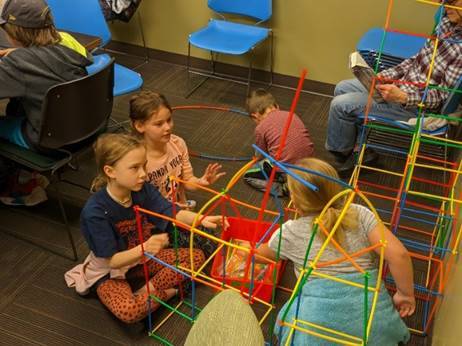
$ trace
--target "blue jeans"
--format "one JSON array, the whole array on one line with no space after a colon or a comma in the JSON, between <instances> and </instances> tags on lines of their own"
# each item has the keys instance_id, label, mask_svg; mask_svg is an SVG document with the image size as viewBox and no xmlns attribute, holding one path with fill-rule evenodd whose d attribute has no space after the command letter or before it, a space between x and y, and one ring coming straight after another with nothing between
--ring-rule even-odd
<instances>
[{"instance_id":1,"label":"blue jeans","mask_svg":"<svg viewBox=\"0 0 462 346\"><path fill-rule=\"evenodd\" d=\"M348 154L353 150L356 143L357 133L357 126L363 121L357 117L364 114L367 105L369 93L363 85L356 79L352 79L342 81L336 85L333 99L330 106L328 122L327 137L325 146L327 150ZM378 103L373 100L368 114L386 117L393 120L402 120L406 121L411 118L416 117L417 112L417 108L409 109L405 109L401 104L393 103Z\"/></svg>"},{"instance_id":2,"label":"blue jeans","mask_svg":"<svg viewBox=\"0 0 462 346\"><path fill-rule=\"evenodd\" d=\"M0 138L4 139L10 142L25 148L30 150L30 148L24 138L21 130L22 124L25 119L24 117L12 116L0 116Z\"/></svg>"}]
</instances>

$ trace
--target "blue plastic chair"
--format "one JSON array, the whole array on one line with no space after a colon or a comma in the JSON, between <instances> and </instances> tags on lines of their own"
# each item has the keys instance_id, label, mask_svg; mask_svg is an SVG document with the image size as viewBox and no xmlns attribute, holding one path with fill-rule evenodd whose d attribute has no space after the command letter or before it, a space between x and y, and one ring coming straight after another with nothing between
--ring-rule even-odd
<instances>
[{"instance_id":1,"label":"blue plastic chair","mask_svg":"<svg viewBox=\"0 0 462 346\"><path fill-rule=\"evenodd\" d=\"M92 36L96 36L100 38L102 42L100 47L103 47L111 41L111 32L110 32L99 4L97 0L80 0L76 1L64 0L46 0L52 12L55 24L56 27L60 30L85 34Z\"/></svg>"},{"instance_id":2,"label":"blue plastic chair","mask_svg":"<svg viewBox=\"0 0 462 346\"><path fill-rule=\"evenodd\" d=\"M76 1L64 0L47 0L49 6L53 15L56 27L60 30L86 34L99 37L102 43L99 49L103 47L111 41L111 33L108 27L98 0L80 0ZM119 64L114 64L114 96L120 96L140 89L143 84L143 80L140 74ZM94 55L94 66L90 70L100 64L104 64L109 57L104 53L99 55Z\"/></svg>"},{"instance_id":3,"label":"blue plastic chair","mask_svg":"<svg viewBox=\"0 0 462 346\"><path fill-rule=\"evenodd\" d=\"M401 33L391 32L387 32L382 49L378 68L378 72L396 66L404 60L413 56L418 53L425 44L427 38L408 35ZM378 59L384 33L384 29L380 28L372 28L365 33L358 42L356 49L368 64L373 68L375 68ZM435 27L439 22L444 8L440 5L434 16Z\"/></svg>"},{"instance_id":4,"label":"blue plastic chair","mask_svg":"<svg viewBox=\"0 0 462 346\"><path fill-rule=\"evenodd\" d=\"M211 73L199 73L208 77L216 77L220 75L215 72L215 62L218 54L241 55L248 53L250 56L249 61L248 74L246 82L248 95L250 88L250 83L252 72L252 62L254 49L270 37L270 85L272 84L273 70L273 52L272 54L273 41L272 30L268 28L258 26L259 24L268 20L272 15L272 0L208 0L208 7L218 14L222 19L211 19L207 26L189 35L188 46L188 58L187 62L188 78L191 73L197 73L199 72L191 70L190 61L191 45L201 49L210 51L212 69ZM248 17L256 21L254 25L244 24L226 20L223 14L230 14ZM189 96L202 85L206 79L190 90L187 96ZM230 80L237 81L235 78Z\"/></svg>"},{"instance_id":5,"label":"blue plastic chair","mask_svg":"<svg viewBox=\"0 0 462 346\"><path fill-rule=\"evenodd\" d=\"M405 59L409 58L418 53L419 50L424 46L426 39L422 37L411 36L400 33L392 32L387 32L386 35L382 52L382 58L398 62L398 63ZM372 55L378 55L379 53L384 31L382 28L372 28L365 33L361 38L356 47L359 52L371 52Z\"/></svg>"}]
</instances>

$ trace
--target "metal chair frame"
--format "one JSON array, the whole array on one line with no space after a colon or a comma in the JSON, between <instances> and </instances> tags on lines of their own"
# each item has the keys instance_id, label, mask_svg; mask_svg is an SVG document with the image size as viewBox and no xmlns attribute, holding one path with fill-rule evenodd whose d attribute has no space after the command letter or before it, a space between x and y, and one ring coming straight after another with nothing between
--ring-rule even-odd
<instances>
[{"instance_id":1,"label":"metal chair frame","mask_svg":"<svg viewBox=\"0 0 462 346\"><path fill-rule=\"evenodd\" d=\"M270 49L270 78L268 86L270 88L273 84L273 63L274 53L273 51L274 37L272 29L268 28L269 32L269 40L260 41L256 46L251 47L251 49L242 55L249 55L249 58L247 78L239 77L216 72L216 64L220 53L218 52L210 51L210 56L211 70L205 71L198 69L191 68L191 44L189 39L188 42L187 69L188 79L188 91L185 96L187 99L210 78L229 81L247 86L246 95L249 95L250 91L250 84L252 80L252 73L254 53L257 48L266 41L269 41ZM207 77L191 88L190 74L194 74ZM227 20L221 13L213 12L224 20ZM254 24L256 27L264 21L259 21Z\"/></svg>"},{"instance_id":2,"label":"metal chair frame","mask_svg":"<svg viewBox=\"0 0 462 346\"><path fill-rule=\"evenodd\" d=\"M87 133L82 137L67 141L60 138L54 140L52 132L48 130L45 116L42 125L40 136L40 144L46 151L46 153L35 152L10 143L0 142L0 155L20 165L32 170L43 173L49 172L50 184L55 192L57 199L61 216L62 222L58 222L41 216L32 215L33 218L44 219L49 222L57 223L65 227L70 245L72 250L72 257L36 243L29 239L24 237L18 236L18 234L4 229L1 230L19 239L26 241L62 257L70 259L74 261L78 259L75 241L72 235L69 221L63 201L63 196L57 184L66 183L88 190L88 187L62 178L62 171L67 167L76 170L76 166L71 163L83 153L88 150L88 144L91 139L106 129L110 116L112 108L113 100L112 90L114 77L114 59L112 59L107 66L94 74L75 80L59 84L51 87L48 91L43 104L42 111L46 114L49 98L53 97L57 99L61 99L60 88L66 85L74 85L84 80L88 83L106 74L108 69L110 69L108 90L101 90L108 98L103 100L104 104L99 105L99 111L103 107L105 113L96 119L105 118L97 128L93 126L91 132ZM18 211L23 215L32 216L28 213ZM60 143L65 145L66 149L62 148ZM36 162L40 160L42 164ZM48 165L42 163L49 162ZM16 207L14 212L18 212Z\"/></svg>"}]
</instances>

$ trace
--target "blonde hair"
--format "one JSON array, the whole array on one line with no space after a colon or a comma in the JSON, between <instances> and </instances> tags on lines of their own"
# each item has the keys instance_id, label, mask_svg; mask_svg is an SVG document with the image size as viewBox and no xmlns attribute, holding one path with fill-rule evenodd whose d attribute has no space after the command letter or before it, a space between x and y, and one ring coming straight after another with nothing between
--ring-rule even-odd
<instances>
[{"instance_id":1,"label":"blonde hair","mask_svg":"<svg viewBox=\"0 0 462 346\"><path fill-rule=\"evenodd\" d=\"M151 118L153 114L159 111L159 109L163 107L168 109L172 113L172 109L165 96L161 94L152 91L146 90L148 91L143 91L131 97L129 104L129 116L131 120L133 129L135 133L138 133L134 125L136 121L143 123L147 121Z\"/></svg>"},{"instance_id":2,"label":"blonde hair","mask_svg":"<svg viewBox=\"0 0 462 346\"><path fill-rule=\"evenodd\" d=\"M250 94L246 101L246 108L248 113L251 114L256 113L260 114L264 114L267 108L274 107L278 107L275 99L273 95L264 89L260 87L259 89L253 90Z\"/></svg>"},{"instance_id":3,"label":"blonde hair","mask_svg":"<svg viewBox=\"0 0 462 346\"><path fill-rule=\"evenodd\" d=\"M306 215L320 213L329 202L334 197L344 189L337 183L315 174L297 170L292 170L302 179L318 187L318 191L314 191L289 175L288 176L288 188L294 204L298 211L304 216ZM299 166L314 171L333 178L339 179L338 173L331 165L324 161L314 158L305 158L296 163ZM343 208L345 199L340 197L329 207L320 221L326 230L330 231L337 220ZM344 234L345 230L354 230L358 227L357 214L353 209L349 208L342 220L340 225L335 234L334 239L341 244L345 236ZM325 234L320 230L318 232L325 240Z\"/></svg>"},{"instance_id":4,"label":"blonde hair","mask_svg":"<svg viewBox=\"0 0 462 346\"><path fill-rule=\"evenodd\" d=\"M61 37L59 33L54 25L50 25L46 27L42 28L29 28L9 23L4 23L2 27L8 35L11 38L18 42L24 47L41 46L45 46L57 44L61 41ZM50 22L52 21L50 12L46 14L47 18L45 20Z\"/></svg>"},{"instance_id":5,"label":"blonde hair","mask_svg":"<svg viewBox=\"0 0 462 346\"><path fill-rule=\"evenodd\" d=\"M104 171L104 166L113 166L129 152L140 147L144 147L144 143L141 139L131 135L125 134L117 134L113 133L111 134L104 134L99 137L93 146L95 154L97 173L97 175L92 183L91 191L96 191L108 184L108 178Z\"/></svg>"}]
</instances>

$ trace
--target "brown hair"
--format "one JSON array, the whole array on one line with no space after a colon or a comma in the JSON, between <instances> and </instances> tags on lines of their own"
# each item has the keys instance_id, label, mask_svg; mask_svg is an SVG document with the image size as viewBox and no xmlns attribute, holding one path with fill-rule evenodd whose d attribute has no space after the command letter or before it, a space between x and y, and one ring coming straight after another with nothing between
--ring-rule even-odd
<instances>
[{"instance_id":1,"label":"brown hair","mask_svg":"<svg viewBox=\"0 0 462 346\"><path fill-rule=\"evenodd\" d=\"M246 109L249 114L257 113L262 114L266 111L267 108L272 107L278 107L275 99L273 95L264 89L260 87L259 89L253 90L250 94L246 101Z\"/></svg>"},{"instance_id":2,"label":"brown hair","mask_svg":"<svg viewBox=\"0 0 462 346\"><path fill-rule=\"evenodd\" d=\"M18 42L24 47L41 46L45 46L57 44L61 41L61 37L59 33L54 25L50 25L46 27L42 28L29 28L9 23L4 23L2 27L8 35L11 38ZM47 18L44 20L47 21L52 22L51 11L46 14Z\"/></svg>"},{"instance_id":3,"label":"brown hair","mask_svg":"<svg viewBox=\"0 0 462 346\"><path fill-rule=\"evenodd\" d=\"M141 139L131 135L110 133L111 134L104 134L99 137L93 146L95 154L97 173L97 175L92 183L91 191L96 191L100 189L108 183L108 178L104 171L104 166L112 166L114 165L129 152L140 147L144 146L144 142Z\"/></svg>"},{"instance_id":4,"label":"brown hair","mask_svg":"<svg viewBox=\"0 0 462 346\"><path fill-rule=\"evenodd\" d=\"M288 176L288 186L293 203L303 216L315 213L320 213L324 208L336 195L342 191L342 187L337 183L315 174L297 170L294 170L294 172L304 180L318 187L318 191L314 191L289 175ZM305 158L296 163L299 166L314 171L333 178L339 179L338 173L331 165L324 161L314 158ZM330 231L337 220L343 208L345 199L340 197L328 208L321 221L326 230ZM335 233L334 238L337 242L342 243L344 239L344 234L345 230L353 230L357 228L357 214L353 209L349 208L342 220L340 226ZM325 239L325 233L319 230L318 233Z\"/></svg>"},{"instance_id":5,"label":"brown hair","mask_svg":"<svg viewBox=\"0 0 462 346\"><path fill-rule=\"evenodd\" d=\"M133 96L132 96L129 102L129 116L133 125L136 120L142 123L150 119L153 113L158 112L161 107L166 107L171 113L172 109L170 105L164 95L151 91L143 91Z\"/></svg>"}]
</instances>

